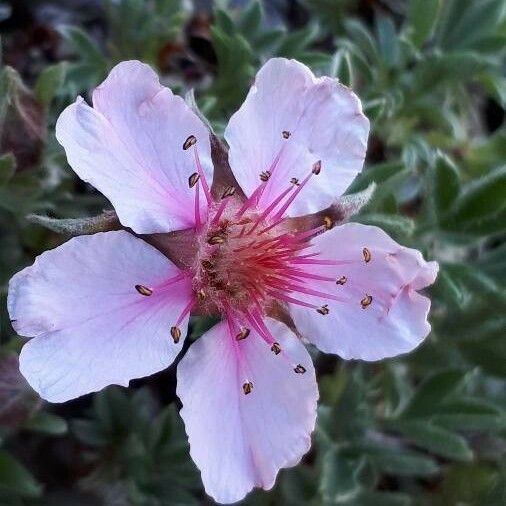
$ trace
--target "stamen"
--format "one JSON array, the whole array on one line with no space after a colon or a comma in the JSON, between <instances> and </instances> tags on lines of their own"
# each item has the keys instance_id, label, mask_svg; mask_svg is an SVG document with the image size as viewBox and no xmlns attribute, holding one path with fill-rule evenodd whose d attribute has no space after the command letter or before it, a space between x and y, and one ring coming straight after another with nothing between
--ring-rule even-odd
<instances>
[{"instance_id":1,"label":"stamen","mask_svg":"<svg viewBox=\"0 0 506 506\"><path fill-rule=\"evenodd\" d=\"M236 191L236 188L233 186L227 186L222 194L221 199L225 199L226 198L234 195Z\"/></svg>"},{"instance_id":2,"label":"stamen","mask_svg":"<svg viewBox=\"0 0 506 506\"><path fill-rule=\"evenodd\" d=\"M153 294L153 290L143 285L138 284L136 285L135 286L135 290L136 289L138 293L144 296L150 296Z\"/></svg>"},{"instance_id":3,"label":"stamen","mask_svg":"<svg viewBox=\"0 0 506 506\"><path fill-rule=\"evenodd\" d=\"M247 382L242 385L243 391L246 396L247 395L251 393L253 389L253 383L250 381Z\"/></svg>"},{"instance_id":4,"label":"stamen","mask_svg":"<svg viewBox=\"0 0 506 506\"><path fill-rule=\"evenodd\" d=\"M221 235L219 233L208 238L208 244L213 245L222 244L225 242L225 238Z\"/></svg>"},{"instance_id":5,"label":"stamen","mask_svg":"<svg viewBox=\"0 0 506 506\"><path fill-rule=\"evenodd\" d=\"M321 161L317 161L313 166L311 171L307 177L303 180L301 184L297 186L295 190L287 201L277 213L274 217L275 220L281 218L302 189L308 182L312 175L318 175L321 170Z\"/></svg>"},{"instance_id":6,"label":"stamen","mask_svg":"<svg viewBox=\"0 0 506 506\"><path fill-rule=\"evenodd\" d=\"M181 330L176 326L172 326L170 330L171 335L175 344L176 344L180 341L181 335Z\"/></svg>"},{"instance_id":7,"label":"stamen","mask_svg":"<svg viewBox=\"0 0 506 506\"><path fill-rule=\"evenodd\" d=\"M223 213L229 202L229 199L224 199L221 203L213 219L212 223L214 224L218 223Z\"/></svg>"},{"instance_id":8,"label":"stamen","mask_svg":"<svg viewBox=\"0 0 506 506\"><path fill-rule=\"evenodd\" d=\"M194 204L194 211L195 227L196 231L200 231L202 226L201 218L200 213L200 204L199 189L199 185L196 185Z\"/></svg>"},{"instance_id":9,"label":"stamen","mask_svg":"<svg viewBox=\"0 0 506 506\"><path fill-rule=\"evenodd\" d=\"M274 342L271 347L271 350L275 355L279 355L277 354L281 353L281 348L279 344L280 343Z\"/></svg>"},{"instance_id":10,"label":"stamen","mask_svg":"<svg viewBox=\"0 0 506 506\"><path fill-rule=\"evenodd\" d=\"M368 248L364 247L362 251L364 260L367 264L368 263L371 261L372 257L370 250Z\"/></svg>"},{"instance_id":11,"label":"stamen","mask_svg":"<svg viewBox=\"0 0 506 506\"><path fill-rule=\"evenodd\" d=\"M294 185L298 186L300 183L298 178L292 177L294 178L291 178L290 182Z\"/></svg>"},{"instance_id":12,"label":"stamen","mask_svg":"<svg viewBox=\"0 0 506 506\"><path fill-rule=\"evenodd\" d=\"M304 374L306 372L306 368L305 368L300 364L298 364L294 369L295 373L300 374Z\"/></svg>"},{"instance_id":13,"label":"stamen","mask_svg":"<svg viewBox=\"0 0 506 506\"><path fill-rule=\"evenodd\" d=\"M288 139L291 135L291 133L290 132L285 130L285 131L282 132L282 135L284 139Z\"/></svg>"},{"instance_id":14,"label":"stamen","mask_svg":"<svg viewBox=\"0 0 506 506\"><path fill-rule=\"evenodd\" d=\"M185 141L183 144L183 150L187 150L192 146L196 144L197 140L197 139L194 135L190 135Z\"/></svg>"},{"instance_id":15,"label":"stamen","mask_svg":"<svg viewBox=\"0 0 506 506\"><path fill-rule=\"evenodd\" d=\"M247 233L250 234L257 228L259 224L265 220L265 219L272 211L285 197L293 188L293 186L290 186L277 197L264 211L256 220L252 228Z\"/></svg>"},{"instance_id":16,"label":"stamen","mask_svg":"<svg viewBox=\"0 0 506 506\"><path fill-rule=\"evenodd\" d=\"M189 177L188 182L190 188L193 188L198 182L200 178L200 175L196 172Z\"/></svg>"},{"instance_id":17,"label":"stamen","mask_svg":"<svg viewBox=\"0 0 506 506\"><path fill-rule=\"evenodd\" d=\"M328 315L330 311L327 304L324 305L317 309L317 312L322 315Z\"/></svg>"},{"instance_id":18,"label":"stamen","mask_svg":"<svg viewBox=\"0 0 506 506\"><path fill-rule=\"evenodd\" d=\"M269 179L271 175L271 172L269 171L264 171L260 173L260 180L263 182L267 182Z\"/></svg>"},{"instance_id":19,"label":"stamen","mask_svg":"<svg viewBox=\"0 0 506 506\"><path fill-rule=\"evenodd\" d=\"M240 331L235 337L237 341L243 340L247 338L248 337L250 333L250 329L243 327L240 330Z\"/></svg>"},{"instance_id":20,"label":"stamen","mask_svg":"<svg viewBox=\"0 0 506 506\"><path fill-rule=\"evenodd\" d=\"M343 285L347 282L347 278L346 276L342 276L336 280L336 284L339 285Z\"/></svg>"},{"instance_id":21,"label":"stamen","mask_svg":"<svg viewBox=\"0 0 506 506\"><path fill-rule=\"evenodd\" d=\"M321 164L322 166L321 160L318 160L318 161L314 163L312 169L312 173L316 175L319 175L321 171Z\"/></svg>"},{"instance_id":22,"label":"stamen","mask_svg":"<svg viewBox=\"0 0 506 506\"><path fill-rule=\"evenodd\" d=\"M372 302L373 301L373 297L370 295L366 294L362 300L360 301L362 309L366 309Z\"/></svg>"},{"instance_id":23,"label":"stamen","mask_svg":"<svg viewBox=\"0 0 506 506\"><path fill-rule=\"evenodd\" d=\"M283 301L310 308L318 310L320 306L303 301L294 298L277 291L271 290L266 290L267 293L273 297Z\"/></svg>"},{"instance_id":24,"label":"stamen","mask_svg":"<svg viewBox=\"0 0 506 506\"><path fill-rule=\"evenodd\" d=\"M177 320L174 326L179 327L185 317L189 314L196 303L196 299L192 297L188 303L184 308Z\"/></svg>"},{"instance_id":25,"label":"stamen","mask_svg":"<svg viewBox=\"0 0 506 506\"><path fill-rule=\"evenodd\" d=\"M212 204L212 199L210 189L204 174L204 172L199 158L197 146L195 144L194 151L194 155L195 161L200 178L200 182L204 191L208 206Z\"/></svg>"},{"instance_id":26,"label":"stamen","mask_svg":"<svg viewBox=\"0 0 506 506\"><path fill-rule=\"evenodd\" d=\"M197 297L200 302L204 301L206 298L206 291L205 293L204 289L201 289L197 291Z\"/></svg>"},{"instance_id":27,"label":"stamen","mask_svg":"<svg viewBox=\"0 0 506 506\"><path fill-rule=\"evenodd\" d=\"M327 216L324 216L323 222L324 220L324 226L326 230L329 230L333 228L334 226L334 222L331 217Z\"/></svg>"}]
</instances>

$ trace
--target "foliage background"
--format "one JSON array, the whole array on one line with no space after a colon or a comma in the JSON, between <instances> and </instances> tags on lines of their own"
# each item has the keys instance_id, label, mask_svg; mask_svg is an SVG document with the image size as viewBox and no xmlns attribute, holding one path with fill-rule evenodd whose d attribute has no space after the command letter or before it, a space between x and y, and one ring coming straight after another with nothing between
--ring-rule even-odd
<instances>
[{"instance_id":1,"label":"foliage background","mask_svg":"<svg viewBox=\"0 0 506 506\"><path fill-rule=\"evenodd\" d=\"M254 492L241 505L491 505L506 505L506 392L504 380L506 369L506 262L506 135L504 130L506 21L506 5L504 0L316 0L249 2L158 0L0 0L0 26L3 54L0 75L0 505L54 506L63 505L152 506L210 504L189 455L175 396L175 367L147 379L134 381L131 389L111 388L60 406L40 403L17 373L17 354L22 343L10 326L5 309L7 279L43 251L64 242L65 238L25 218L30 213L65 218L96 214L109 204L74 175L53 135L57 114L80 93L87 96L117 61L138 57L156 67L166 84L182 94L194 87L199 106L219 133L244 97L255 72L270 55L294 57L310 65L315 72L335 76L359 93L372 125L366 168L349 190L355 192L374 180L379 187L371 203L354 219L381 226L403 244L418 248L441 264L441 272L431 294L433 332L422 347L409 356L372 365L314 354L322 396L312 450L297 468L282 471L272 492ZM193 320L191 338L197 338L208 322Z\"/></svg>"}]
</instances>

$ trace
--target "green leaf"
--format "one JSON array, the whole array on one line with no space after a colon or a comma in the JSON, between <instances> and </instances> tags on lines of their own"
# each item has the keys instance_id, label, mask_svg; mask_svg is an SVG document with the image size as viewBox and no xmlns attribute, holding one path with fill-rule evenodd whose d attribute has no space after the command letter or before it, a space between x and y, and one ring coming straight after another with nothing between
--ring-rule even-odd
<instances>
[{"instance_id":1,"label":"green leaf","mask_svg":"<svg viewBox=\"0 0 506 506\"><path fill-rule=\"evenodd\" d=\"M47 108L64 82L68 67L67 62L60 62L60 63L46 67L40 74L37 79L34 90L36 98L43 106Z\"/></svg>"},{"instance_id":2,"label":"green leaf","mask_svg":"<svg viewBox=\"0 0 506 506\"><path fill-rule=\"evenodd\" d=\"M441 153L437 159L434 169L433 184L433 193L436 210L439 214L442 214L450 208L460 192L460 176L456 167L450 159Z\"/></svg>"},{"instance_id":3,"label":"green leaf","mask_svg":"<svg viewBox=\"0 0 506 506\"><path fill-rule=\"evenodd\" d=\"M0 492L17 494L23 497L32 498L39 497L42 492L42 488L33 477L28 470L8 453L4 450L0 450Z\"/></svg>"},{"instance_id":4,"label":"green leaf","mask_svg":"<svg viewBox=\"0 0 506 506\"><path fill-rule=\"evenodd\" d=\"M482 234L506 231L506 198L506 166L492 171L484 177L473 182L463 189L460 197L455 204L453 209L442 222L442 226L448 230L466 233L477 233Z\"/></svg>"},{"instance_id":5,"label":"green leaf","mask_svg":"<svg viewBox=\"0 0 506 506\"><path fill-rule=\"evenodd\" d=\"M58 416L43 412L38 412L33 416L24 424L24 428L30 430L46 434L58 436L66 434L68 430L67 422L62 418Z\"/></svg>"},{"instance_id":6,"label":"green leaf","mask_svg":"<svg viewBox=\"0 0 506 506\"><path fill-rule=\"evenodd\" d=\"M410 36L412 41L417 47L421 47L426 40L431 36L437 19L439 8L440 0L410 0L409 5L407 20L410 30Z\"/></svg>"},{"instance_id":7,"label":"green leaf","mask_svg":"<svg viewBox=\"0 0 506 506\"><path fill-rule=\"evenodd\" d=\"M106 68L106 60L94 42L86 32L77 27L73 26L64 25L59 27L59 31L66 40L68 41L79 57L91 64L101 67Z\"/></svg>"},{"instance_id":8,"label":"green leaf","mask_svg":"<svg viewBox=\"0 0 506 506\"><path fill-rule=\"evenodd\" d=\"M392 215L380 213L366 213L359 216L357 221L361 223L377 226L383 229L392 235L397 236L411 236L415 229L415 222L410 218L398 215Z\"/></svg>"},{"instance_id":9,"label":"green leaf","mask_svg":"<svg viewBox=\"0 0 506 506\"><path fill-rule=\"evenodd\" d=\"M16 159L12 153L7 153L0 156L0 186L6 185L15 173L16 165Z\"/></svg>"},{"instance_id":10,"label":"green leaf","mask_svg":"<svg viewBox=\"0 0 506 506\"><path fill-rule=\"evenodd\" d=\"M376 26L380 51L382 58L387 67L391 68L395 67L399 63L400 51L396 29L392 19L386 16L379 16L377 19L377 24Z\"/></svg>"},{"instance_id":11,"label":"green leaf","mask_svg":"<svg viewBox=\"0 0 506 506\"><path fill-rule=\"evenodd\" d=\"M334 77L338 78L341 83L352 88L353 84L353 72L351 58L348 50L342 49L337 51L332 59L330 74L333 78Z\"/></svg>"},{"instance_id":12,"label":"green leaf","mask_svg":"<svg viewBox=\"0 0 506 506\"><path fill-rule=\"evenodd\" d=\"M427 420L417 420L415 421L397 421L388 426L403 434L416 445L434 454L442 457L459 461L468 461L472 460L474 455L465 438L453 432L438 426Z\"/></svg>"},{"instance_id":13,"label":"green leaf","mask_svg":"<svg viewBox=\"0 0 506 506\"><path fill-rule=\"evenodd\" d=\"M399 418L418 418L426 416L431 416L437 410L437 406L450 396L458 391L463 385L467 379L465 372L459 369L450 369L431 376L422 383L400 414Z\"/></svg>"}]
</instances>

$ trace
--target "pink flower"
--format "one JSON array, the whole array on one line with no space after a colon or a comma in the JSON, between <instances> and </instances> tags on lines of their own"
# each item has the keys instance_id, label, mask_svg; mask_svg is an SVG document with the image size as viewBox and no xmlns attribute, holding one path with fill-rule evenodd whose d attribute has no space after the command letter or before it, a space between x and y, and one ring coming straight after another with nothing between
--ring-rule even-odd
<instances>
[{"instance_id":1,"label":"pink flower","mask_svg":"<svg viewBox=\"0 0 506 506\"><path fill-rule=\"evenodd\" d=\"M239 501L255 486L271 489L280 468L294 466L308 449L315 422L318 393L313 365L301 337L325 351L349 359L377 360L413 350L429 333L428 315L430 300L416 292L434 282L438 264L425 262L420 252L400 246L378 228L350 223L334 227L338 218L336 201L363 167L369 124L355 95L332 78L316 78L306 66L292 60L272 59L261 69L242 107L233 116L224 134L230 148L227 159L216 138L183 100L161 85L151 68L136 61L120 63L93 93L93 108L80 98L60 115L55 132L77 174L102 192L112 202L125 229L74 238L37 258L34 264L12 277L7 305L16 331L32 339L21 350L20 369L33 388L48 401L61 402L116 384L127 386L131 379L152 374L169 366L181 349L191 313L220 314L223 320L194 343L178 365L178 394L194 460L201 471L206 491L220 503Z\"/></svg>"}]
</instances>

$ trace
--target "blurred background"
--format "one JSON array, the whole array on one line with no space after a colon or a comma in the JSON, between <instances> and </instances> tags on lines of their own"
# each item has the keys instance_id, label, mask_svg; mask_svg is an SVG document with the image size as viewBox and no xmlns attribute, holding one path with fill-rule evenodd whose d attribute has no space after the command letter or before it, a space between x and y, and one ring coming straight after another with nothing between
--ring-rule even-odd
<instances>
[{"instance_id":1,"label":"blurred background","mask_svg":"<svg viewBox=\"0 0 506 506\"><path fill-rule=\"evenodd\" d=\"M297 468L282 471L272 492L251 493L243 505L448 506L498 506L506 504L506 339L506 133L504 128L506 27L505 0L300 0L244 1L126 0L0 0L1 65L0 84L0 506L164 506L214 504L203 491L198 472L190 459L175 394L175 366L150 378L133 381L130 389L113 388L61 405L41 403L19 375L17 354L23 342L11 329L5 307L8 279L42 252L68 239L26 218L31 213L58 218L93 216L110 204L73 174L53 134L57 114L79 94L87 97L117 61L136 58L155 66L164 83L181 95L193 88L199 106L219 133L245 96L257 68L272 55L297 58L318 73L337 77L360 95L372 127L365 169L348 190L355 193L374 181L379 186L371 202L354 220L380 226L401 243L419 249L442 266L437 282L431 289L433 333L415 353L395 360L365 364L314 354L321 392L318 422L311 451ZM192 320L191 339L197 339L208 322Z\"/></svg>"}]
</instances>

